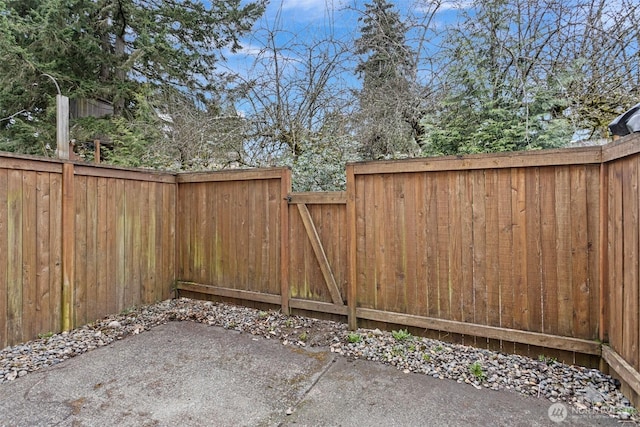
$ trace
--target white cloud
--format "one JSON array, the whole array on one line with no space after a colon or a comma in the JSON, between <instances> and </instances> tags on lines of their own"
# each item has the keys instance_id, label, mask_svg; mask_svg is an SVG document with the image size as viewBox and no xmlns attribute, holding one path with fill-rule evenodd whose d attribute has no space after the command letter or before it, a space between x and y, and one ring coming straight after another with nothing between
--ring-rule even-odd
<instances>
[{"instance_id":1,"label":"white cloud","mask_svg":"<svg viewBox=\"0 0 640 427\"><path fill-rule=\"evenodd\" d=\"M285 10L298 9L307 10L318 10L322 11L331 6L332 1L324 0L282 0L282 8Z\"/></svg>"}]
</instances>

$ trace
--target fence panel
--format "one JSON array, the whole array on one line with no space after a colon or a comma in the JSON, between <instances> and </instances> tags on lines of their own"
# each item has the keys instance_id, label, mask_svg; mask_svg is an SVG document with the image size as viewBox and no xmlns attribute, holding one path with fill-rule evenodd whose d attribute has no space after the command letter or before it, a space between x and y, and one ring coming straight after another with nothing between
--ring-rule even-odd
<instances>
[{"instance_id":1,"label":"fence panel","mask_svg":"<svg viewBox=\"0 0 640 427\"><path fill-rule=\"evenodd\" d=\"M62 164L10 157L2 157L0 161L0 348L33 338L39 333L58 330L60 326L61 228Z\"/></svg>"},{"instance_id":2,"label":"fence panel","mask_svg":"<svg viewBox=\"0 0 640 427\"><path fill-rule=\"evenodd\" d=\"M367 309L592 340L598 337L599 315L599 198L600 166L593 154L600 148L573 152L539 154L517 153L486 168L487 157L479 156L476 162L465 158L466 164L454 159L432 160L425 167L412 162L390 162L355 165L357 307Z\"/></svg>"},{"instance_id":3,"label":"fence panel","mask_svg":"<svg viewBox=\"0 0 640 427\"><path fill-rule=\"evenodd\" d=\"M282 227L283 211L286 207L290 169L278 168L274 169L205 173L179 175L177 235L178 249L177 268L180 281L192 283L181 285L182 289L201 292L219 292L205 286L223 288L222 296L251 299L279 304L283 285L281 241L285 235Z\"/></svg>"},{"instance_id":4,"label":"fence panel","mask_svg":"<svg viewBox=\"0 0 640 427\"><path fill-rule=\"evenodd\" d=\"M638 148L640 138L636 137L627 143L611 147L610 151L612 159L607 164L609 186L606 199L608 203L607 228L607 242L608 246L607 267L608 291L605 296L607 301L609 318L608 337L611 348L636 370L640 372L640 320L639 316L640 280L640 267L638 262L640 255L640 220L639 216L640 206L640 155Z\"/></svg>"},{"instance_id":5,"label":"fence panel","mask_svg":"<svg viewBox=\"0 0 640 427\"><path fill-rule=\"evenodd\" d=\"M136 305L145 304L168 298L174 281L175 213L176 186L173 175L115 170L105 173L105 170L84 166L77 166L74 181L75 218L74 321L77 326L108 314L118 312Z\"/></svg>"}]
</instances>

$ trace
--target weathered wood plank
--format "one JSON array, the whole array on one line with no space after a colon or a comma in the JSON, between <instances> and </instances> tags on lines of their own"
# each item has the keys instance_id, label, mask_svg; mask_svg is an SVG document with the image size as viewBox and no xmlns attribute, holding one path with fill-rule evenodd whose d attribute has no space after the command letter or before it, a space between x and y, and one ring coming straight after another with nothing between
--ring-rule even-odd
<instances>
[{"instance_id":1,"label":"weathered wood plank","mask_svg":"<svg viewBox=\"0 0 640 427\"><path fill-rule=\"evenodd\" d=\"M127 282L130 278L128 275L126 257L128 252L127 247L127 219L126 204L125 181L117 179L111 182L115 190L115 206L113 211L113 215L115 219L115 237L114 248L115 268L115 293L116 311L118 312L127 308L126 292Z\"/></svg>"},{"instance_id":2,"label":"weathered wood plank","mask_svg":"<svg viewBox=\"0 0 640 427\"><path fill-rule=\"evenodd\" d=\"M635 367L630 364L620 355L613 349L607 345L602 345L601 353L604 360L609 366L612 369L618 374L623 381L637 393L640 394L640 374Z\"/></svg>"},{"instance_id":3,"label":"weathered wood plank","mask_svg":"<svg viewBox=\"0 0 640 427\"><path fill-rule=\"evenodd\" d=\"M529 330L529 320L528 315L529 305L527 289L527 241L526 218L527 214L525 174L525 169L511 169L512 200L513 250L512 261L514 293L514 321L513 325L515 329Z\"/></svg>"},{"instance_id":4,"label":"weathered wood plank","mask_svg":"<svg viewBox=\"0 0 640 427\"><path fill-rule=\"evenodd\" d=\"M592 335L589 330L589 318L597 313L590 313L590 290L588 272L589 246L587 224L588 226L586 171L584 166L573 166L571 173L571 214L573 218L581 218L581 220L573 222L571 237L572 259L573 315L573 337L586 338Z\"/></svg>"},{"instance_id":5,"label":"weathered wood plank","mask_svg":"<svg viewBox=\"0 0 640 427\"><path fill-rule=\"evenodd\" d=\"M609 292L610 318L610 326L609 333L610 343L613 349L618 352L622 352L623 308L623 291L624 287L623 276L623 262L617 262L623 258L623 237L622 190L623 186L622 169L622 164L618 162L608 166L609 170L609 181L611 185L609 187L608 235L609 255L608 259L609 269L609 282L611 285Z\"/></svg>"},{"instance_id":6,"label":"weathered wood plank","mask_svg":"<svg viewBox=\"0 0 640 427\"><path fill-rule=\"evenodd\" d=\"M31 171L53 173L62 173L62 163L59 161L51 159L43 160L45 159L13 154L13 153L2 152L0 156L0 169L3 169L17 171L21 170L26 171Z\"/></svg>"},{"instance_id":7,"label":"weathered wood plank","mask_svg":"<svg viewBox=\"0 0 640 427\"><path fill-rule=\"evenodd\" d=\"M525 200L526 208L524 225L526 236L526 281L528 308L528 330L536 332L542 332L542 322L544 286L541 273L542 265L541 221L540 168L531 168L526 170L525 183Z\"/></svg>"},{"instance_id":8,"label":"weathered wood plank","mask_svg":"<svg viewBox=\"0 0 640 427\"><path fill-rule=\"evenodd\" d=\"M87 302L89 296L87 290L87 265L88 261L87 240L87 224L89 215L87 201L87 176L76 176L74 184L74 197L75 209L74 232L75 239L74 280L74 325L84 325L87 321Z\"/></svg>"},{"instance_id":9,"label":"weathered wood plank","mask_svg":"<svg viewBox=\"0 0 640 427\"><path fill-rule=\"evenodd\" d=\"M193 282L177 281L177 289L180 290L218 296L266 303L280 305L280 295L268 294L222 287L196 283Z\"/></svg>"},{"instance_id":10,"label":"weathered wood plank","mask_svg":"<svg viewBox=\"0 0 640 427\"><path fill-rule=\"evenodd\" d=\"M162 272L162 295L161 299L165 299L169 297L177 275L176 269L177 257L176 251L178 243L176 235L177 207L176 209L178 185L164 185L162 191L163 195L162 208L162 234L163 238L162 249L162 263L163 267Z\"/></svg>"},{"instance_id":11,"label":"weathered wood plank","mask_svg":"<svg viewBox=\"0 0 640 427\"><path fill-rule=\"evenodd\" d=\"M498 283L500 303L500 327L514 328L514 277L511 264L511 259L513 255L513 238L512 205L513 203L512 194L511 171L507 169L496 171L498 175L498 213L499 233L498 237L499 243L499 279ZM513 345L504 343L505 351L513 351Z\"/></svg>"},{"instance_id":12,"label":"weathered wood plank","mask_svg":"<svg viewBox=\"0 0 640 427\"><path fill-rule=\"evenodd\" d=\"M358 318L404 325L459 334L518 342L523 344L578 352L587 354L600 355L600 344L594 341L550 335L536 332L532 332L515 329L502 328L450 320L424 317L363 308L357 308Z\"/></svg>"},{"instance_id":13,"label":"weathered wood plank","mask_svg":"<svg viewBox=\"0 0 640 427\"><path fill-rule=\"evenodd\" d=\"M540 168L540 194L541 230L542 296L541 294L543 312L542 319L542 333L558 334L558 303L557 299L558 291L557 269L556 265L557 259L556 252L557 238L555 215L556 209L555 168Z\"/></svg>"},{"instance_id":14,"label":"weathered wood plank","mask_svg":"<svg viewBox=\"0 0 640 427\"><path fill-rule=\"evenodd\" d=\"M335 305L335 304L317 301L312 301L294 298L289 299L289 304L291 308L325 313L330 314L334 314L348 316L348 307L345 305Z\"/></svg>"},{"instance_id":15,"label":"weathered wood plank","mask_svg":"<svg viewBox=\"0 0 640 427\"><path fill-rule=\"evenodd\" d=\"M609 176L608 165L604 163L600 165L599 184L599 218L598 225L599 229L598 244L598 282L599 286L598 293L599 299L598 301L599 305L598 309L599 317L598 332L600 341L605 342L609 342L609 331L610 327L609 318L609 295L611 283L609 280L609 246L608 242L609 236Z\"/></svg>"},{"instance_id":16,"label":"weathered wood plank","mask_svg":"<svg viewBox=\"0 0 640 427\"><path fill-rule=\"evenodd\" d=\"M38 220L37 215L37 192L36 188L37 178L36 172L30 171L23 171L22 180L23 212L22 253L22 284L23 288L22 303L22 341L33 339L37 336L37 318L39 314L36 309L37 289L37 270L38 266L37 255L37 224Z\"/></svg>"},{"instance_id":17,"label":"weathered wood plank","mask_svg":"<svg viewBox=\"0 0 640 427\"><path fill-rule=\"evenodd\" d=\"M485 278L487 319L486 324L490 326L500 326L500 270L499 266L500 254L500 233L498 203L498 175L495 170L485 171L485 231L485 246L486 250L485 257Z\"/></svg>"},{"instance_id":18,"label":"weathered wood plank","mask_svg":"<svg viewBox=\"0 0 640 427\"><path fill-rule=\"evenodd\" d=\"M8 271L10 259L10 254L8 237L9 213L10 212L8 200L8 170L0 168L0 348L5 348L10 342L7 332L7 322L8 306L7 308L9 283L8 280Z\"/></svg>"},{"instance_id":19,"label":"weathered wood plank","mask_svg":"<svg viewBox=\"0 0 640 427\"><path fill-rule=\"evenodd\" d=\"M340 191L328 191L326 192L297 192L288 194L290 204L307 204L305 205L314 204L347 204L347 197L346 192Z\"/></svg>"},{"instance_id":20,"label":"weathered wood plank","mask_svg":"<svg viewBox=\"0 0 640 427\"><path fill-rule=\"evenodd\" d=\"M85 323L98 318L103 315L99 310L99 305L97 281L97 268L100 261L100 255L97 249L98 245L98 225L97 221L98 215L98 201L97 188L98 178L94 177L87 177L86 184L86 259L82 261L86 264L85 270L86 274L86 299L84 303L86 310Z\"/></svg>"},{"instance_id":21,"label":"weathered wood plank","mask_svg":"<svg viewBox=\"0 0 640 427\"><path fill-rule=\"evenodd\" d=\"M259 169L240 169L223 171L209 172L202 172L180 173L176 175L176 183L203 182L239 181L244 180L264 180L279 179L283 174L290 173L290 168L261 168Z\"/></svg>"},{"instance_id":22,"label":"weathered wood plank","mask_svg":"<svg viewBox=\"0 0 640 427\"><path fill-rule=\"evenodd\" d=\"M8 173L7 196L7 250L8 254L7 275L7 328L8 342L15 343L22 340L22 295L23 291L22 268L23 257L22 244L23 223L22 170L10 170Z\"/></svg>"},{"instance_id":23,"label":"weathered wood plank","mask_svg":"<svg viewBox=\"0 0 640 427\"><path fill-rule=\"evenodd\" d=\"M279 198L278 215L280 216L279 227L279 254L280 268L279 272L281 303L281 309L283 313L289 313L289 261L289 250L288 246L289 240L289 231L288 200L287 196L291 191L291 173L290 169L280 170L280 185L278 197Z\"/></svg>"},{"instance_id":24,"label":"weathered wood plank","mask_svg":"<svg viewBox=\"0 0 640 427\"><path fill-rule=\"evenodd\" d=\"M356 233L363 228L357 217L357 206L356 202L361 202L356 192L357 184L354 170L352 165L347 165L346 169L347 183L346 193L347 199L346 213L347 231L347 285L348 323L349 329L353 330L357 329L357 318L356 314L357 300L357 285L358 277L357 258L358 250Z\"/></svg>"},{"instance_id":25,"label":"weathered wood plank","mask_svg":"<svg viewBox=\"0 0 640 427\"><path fill-rule=\"evenodd\" d=\"M142 181L168 183L171 184L176 182L176 176L172 173L143 170L127 169L109 165L91 165L75 164L75 174L78 176L83 176L100 177L114 179L119 179L129 181Z\"/></svg>"},{"instance_id":26,"label":"weathered wood plank","mask_svg":"<svg viewBox=\"0 0 640 427\"><path fill-rule=\"evenodd\" d=\"M437 222L437 233L438 237L437 244L437 252L436 256L438 268L437 288L438 302L437 317L443 319L451 319L451 312L449 292L449 282L452 280L450 276L450 252L449 247L451 219L449 212L449 196L450 192L449 183L449 175L446 171L436 176Z\"/></svg>"},{"instance_id":27,"label":"weathered wood plank","mask_svg":"<svg viewBox=\"0 0 640 427\"><path fill-rule=\"evenodd\" d=\"M63 188L62 173L49 174L50 188L50 214L49 241L51 246L50 257L50 264L49 287L50 294L49 305L49 316L48 323L52 332L58 332L62 330L62 319L60 314L62 311L62 266L62 210Z\"/></svg>"},{"instance_id":28,"label":"weathered wood plank","mask_svg":"<svg viewBox=\"0 0 640 427\"><path fill-rule=\"evenodd\" d=\"M62 330L70 330L75 326L73 322L75 318L74 311L74 300L75 284L74 280L75 264L75 188L74 165L66 162L63 166L62 183L62 293L62 321Z\"/></svg>"},{"instance_id":29,"label":"weathered wood plank","mask_svg":"<svg viewBox=\"0 0 640 427\"><path fill-rule=\"evenodd\" d=\"M638 194L638 172L637 163L625 158L623 165L623 220L623 243L624 251L622 260L624 268L623 275L624 288L623 293L623 326L622 337L623 343L621 356L638 371L638 330L639 324L638 311L638 259L639 255L638 210L639 199Z\"/></svg>"},{"instance_id":30,"label":"weathered wood plank","mask_svg":"<svg viewBox=\"0 0 640 427\"><path fill-rule=\"evenodd\" d=\"M636 154L640 152L640 134L635 133L624 137L618 142L608 144L602 147L602 162L609 162Z\"/></svg>"},{"instance_id":31,"label":"weathered wood plank","mask_svg":"<svg viewBox=\"0 0 640 427\"><path fill-rule=\"evenodd\" d=\"M381 161L357 163L353 164L355 175L409 172L460 171L478 169L491 169L512 168L583 164L601 164L602 152L601 147L586 147L582 148L547 150L525 151L514 152L451 156L423 158L395 161Z\"/></svg>"},{"instance_id":32,"label":"weathered wood plank","mask_svg":"<svg viewBox=\"0 0 640 427\"><path fill-rule=\"evenodd\" d=\"M572 247L571 249L572 218L570 209L571 201L570 170L568 166L556 168L555 177L556 184L555 189L556 212L555 216L557 237L557 245L556 266L558 289L557 299L558 309L557 330L560 335L567 336L571 336L573 329L573 299L572 274L573 270L572 265Z\"/></svg>"},{"instance_id":33,"label":"weathered wood plank","mask_svg":"<svg viewBox=\"0 0 640 427\"><path fill-rule=\"evenodd\" d=\"M486 259L488 252L487 232L489 225L487 214L487 176L484 171L472 171L470 173L472 196L472 208L471 219L473 247L472 248L473 266L471 275L473 294L473 317L472 322L478 324L489 324L488 301L488 277L491 276ZM495 235L490 238L495 238Z\"/></svg>"},{"instance_id":34,"label":"weathered wood plank","mask_svg":"<svg viewBox=\"0 0 640 427\"><path fill-rule=\"evenodd\" d=\"M109 281L111 281L113 276L109 275L108 264L109 223L109 210L107 186L108 180L102 177L97 179L96 186L96 254L95 260L96 264L96 318L109 314L108 293Z\"/></svg>"}]
</instances>

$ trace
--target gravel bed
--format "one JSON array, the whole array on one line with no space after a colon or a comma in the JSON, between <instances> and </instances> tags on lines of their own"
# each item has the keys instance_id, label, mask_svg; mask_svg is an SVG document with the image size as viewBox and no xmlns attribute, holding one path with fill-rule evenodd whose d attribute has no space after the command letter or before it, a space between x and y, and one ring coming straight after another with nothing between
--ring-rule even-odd
<instances>
[{"instance_id":1,"label":"gravel bed","mask_svg":"<svg viewBox=\"0 0 640 427\"><path fill-rule=\"evenodd\" d=\"M449 379L478 388L503 389L570 405L580 414L605 414L623 420L640 423L640 416L619 390L619 382L599 370L567 365L541 356L538 360L518 355L509 355L493 351L413 336L403 331L384 332L379 330L360 329L354 332L348 331L346 324L297 316L286 316L277 311L262 311L245 307L180 298L131 309L117 315L112 315L68 332L55 334L0 350L0 383L12 381L33 371L62 362L67 359L170 321L194 321L280 341L284 345L327 347L333 352L347 357L375 361L395 366L406 373L415 372L442 379Z\"/></svg>"}]
</instances>

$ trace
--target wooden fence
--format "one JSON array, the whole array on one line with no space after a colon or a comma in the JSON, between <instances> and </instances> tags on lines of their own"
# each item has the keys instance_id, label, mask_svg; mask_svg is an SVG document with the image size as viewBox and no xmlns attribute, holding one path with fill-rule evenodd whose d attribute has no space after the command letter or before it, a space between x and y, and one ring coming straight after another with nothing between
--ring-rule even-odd
<instances>
[{"instance_id":1,"label":"wooden fence","mask_svg":"<svg viewBox=\"0 0 640 427\"><path fill-rule=\"evenodd\" d=\"M624 380L626 394L637 403L640 384L640 134L603 147L350 164L347 168L347 191L330 193L291 193L291 171L284 168L184 174L153 173L12 156L0 156L0 345L32 339L38 333L65 329L131 306L167 298L173 288L188 295L276 305L288 313L294 310L344 316L352 328L365 321L412 327L437 335L500 350L561 356L565 361L588 364L601 360Z\"/></svg>"},{"instance_id":2,"label":"wooden fence","mask_svg":"<svg viewBox=\"0 0 640 427\"><path fill-rule=\"evenodd\" d=\"M175 175L78 165L50 160L3 155L0 159L0 347L32 339L39 333L58 332L137 305L169 297L174 278L175 218Z\"/></svg>"}]
</instances>

